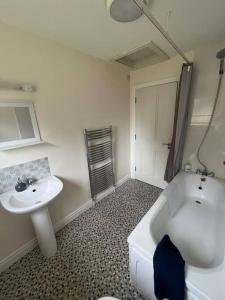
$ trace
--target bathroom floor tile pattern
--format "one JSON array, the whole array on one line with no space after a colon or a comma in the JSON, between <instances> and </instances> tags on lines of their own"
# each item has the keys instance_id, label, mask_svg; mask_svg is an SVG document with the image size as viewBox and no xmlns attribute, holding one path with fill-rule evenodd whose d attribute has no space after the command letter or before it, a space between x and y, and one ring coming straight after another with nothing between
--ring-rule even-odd
<instances>
[{"instance_id":1,"label":"bathroom floor tile pattern","mask_svg":"<svg viewBox=\"0 0 225 300\"><path fill-rule=\"evenodd\" d=\"M44 258L37 247L16 263L0 275L0 300L26 299L39 300L48 299L95 300L102 296L109 295L122 299L143 299L129 283L128 250L127 237L144 215L150 208L156 200L162 189L160 189L136 180L128 180L113 193L88 210L57 233L57 238L58 250L56 255L49 259Z\"/></svg>"}]
</instances>

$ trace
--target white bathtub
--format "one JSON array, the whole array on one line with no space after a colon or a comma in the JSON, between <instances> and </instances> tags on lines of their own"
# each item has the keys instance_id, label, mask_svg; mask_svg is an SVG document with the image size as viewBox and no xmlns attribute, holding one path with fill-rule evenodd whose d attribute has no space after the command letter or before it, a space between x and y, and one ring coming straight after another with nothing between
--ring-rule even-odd
<instances>
[{"instance_id":1,"label":"white bathtub","mask_svg":"<svg viewBox=\"0 0 225 300\"><path fill-rule=\"evenodd\" d=\"M153 266L152 261L154 252L157 244L165 234L168 234L181 253L186 262L186 274L187 300L225 300L225 262L224 258L225 246L225 182L216 178L204 177L206 181L202 183L200 175L180 172L161 194L155 204L143 218L128 238L131 281L146 299L154 300Z\"/></svg>"}]
</instances>

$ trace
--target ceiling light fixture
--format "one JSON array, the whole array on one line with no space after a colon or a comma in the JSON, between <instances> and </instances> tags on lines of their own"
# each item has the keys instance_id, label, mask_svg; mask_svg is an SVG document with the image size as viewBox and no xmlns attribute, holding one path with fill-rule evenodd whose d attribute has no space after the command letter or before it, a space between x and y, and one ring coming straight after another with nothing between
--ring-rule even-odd
<instances>
[{"instance_id":1,"label":"ceiling light fixture","mask_svg":"<svg viewBox=\"0 0 225 300\"><path fill-rule=\"evenodd\" d=\"M114 20L120 22L131 22L136 20L142 16L143 15L142 11L133 0L107 0L106 5L107 5L107 9ZM147 4L146 2L148 1L144 0L143 1L146 5Z\"/></svg>"}]
</instances>

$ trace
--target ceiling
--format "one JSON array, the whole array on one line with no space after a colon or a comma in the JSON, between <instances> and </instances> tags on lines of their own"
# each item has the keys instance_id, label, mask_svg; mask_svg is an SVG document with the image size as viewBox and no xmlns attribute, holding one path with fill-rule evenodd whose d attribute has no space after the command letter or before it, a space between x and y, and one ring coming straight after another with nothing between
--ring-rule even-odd
<instances>
[{"instance_id":1,"label":"ceiling","mask_svg":"<svg viewBox=\"0 0 225 300\"><path fill-rule=\"evenodd\" d=\"M174 51L153 27L145 17L143 17L134 22L123 24L112 20L106 11L105 0L0 0L0 21L17 27L23 30L57 41L62 44L103 59L109 60L124 55L134 49L148 43L152 40L169 55L173 55ZM201 44L208 43L225 39L225 0L150 0L152 13L168 31L177 44L184 50L189 50ZM168 19L169 10L171 13Z\"/></svg>"}]
</instances>

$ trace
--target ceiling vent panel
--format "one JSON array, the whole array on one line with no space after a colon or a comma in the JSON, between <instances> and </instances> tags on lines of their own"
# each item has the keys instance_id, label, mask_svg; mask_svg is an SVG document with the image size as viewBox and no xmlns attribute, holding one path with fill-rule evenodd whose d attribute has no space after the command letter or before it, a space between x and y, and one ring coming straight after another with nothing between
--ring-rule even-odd
<instances>
[{"instance_id":1,"label":"ceiling vent panel","mask_svg":"<svg viewBox=\"0 0 225 300\"><path fill-rule=\"evenodd\" d=\"M135 69L149 65L158 63L163 61L169 59L169 56L158 46L153 42L151 41L150 43L134 50L121 57L117 58L116 61L120 63Z\"/></svg>"}]
</instances>

